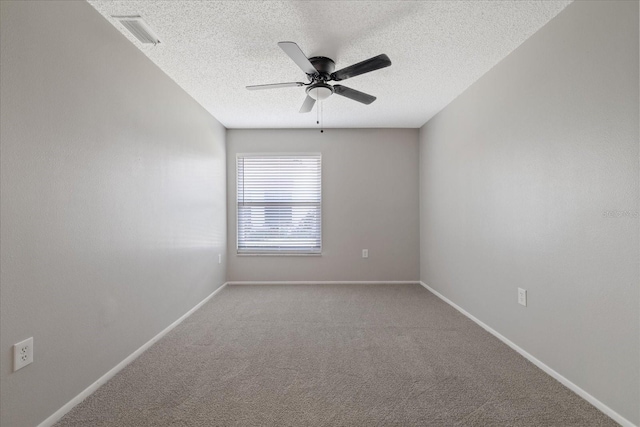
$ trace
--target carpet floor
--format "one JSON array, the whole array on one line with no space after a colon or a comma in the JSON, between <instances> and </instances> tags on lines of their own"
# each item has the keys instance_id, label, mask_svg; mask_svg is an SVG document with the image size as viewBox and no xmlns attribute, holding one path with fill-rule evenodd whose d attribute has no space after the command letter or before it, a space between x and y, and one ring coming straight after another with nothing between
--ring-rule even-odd
<instances>
[{"instance_id":1,"label":"carpet floor","mask_svg":"<svg viewBox=\"0 0 640 427\"><path fill-rule=\"evenodd\" d=\"M578 426L616 426L615 422L419 285L287 285L279 286L228 286L55 424L61 426Z\"/></svg>"}]
</instances>

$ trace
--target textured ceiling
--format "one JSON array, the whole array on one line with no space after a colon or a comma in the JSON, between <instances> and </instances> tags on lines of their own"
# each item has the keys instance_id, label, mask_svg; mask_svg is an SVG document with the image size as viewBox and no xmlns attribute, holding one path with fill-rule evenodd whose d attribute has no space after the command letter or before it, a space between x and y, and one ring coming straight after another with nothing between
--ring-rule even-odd
<instances>
[{"instance_id":1,"label":"textured ceiling","mask_svg":"<svg viewBox=\"0 0 640 427\"><path fill-rule=\"evenodd\" d=\"M247 91L246 85L301 81L306 81L305 75L277 45L278 41L295 41L308 56L327 56L335 60L337 70L381 53L387 54L393 63L390 67L346 80L340 84L377 96L378 100L367 106L337 95L332 96L322 103L324 127L420 127L492 67L568 5L571 1L320 1L123 1L87 0L169 76L228 128L303 128L316 126L316 109L306 114L297 113L305 97L304 87L294 87L260 91ZM111 15L141 15L162 41L157 46L140 44Z\"/></svg>"}]
</instances>

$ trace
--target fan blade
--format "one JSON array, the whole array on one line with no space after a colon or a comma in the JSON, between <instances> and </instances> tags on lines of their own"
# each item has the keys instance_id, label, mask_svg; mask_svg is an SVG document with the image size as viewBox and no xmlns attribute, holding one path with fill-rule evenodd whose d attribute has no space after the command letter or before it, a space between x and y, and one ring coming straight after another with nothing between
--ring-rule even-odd
<instances>
[{"instance_id":1,"label":"fan blade","mask_svg":"<svg viewBox=\"0 0 640 427\"><path fill-rule=\"evenodd\" d=\"M308 95L307 96L302 106L299 111L299 113L307 113L311 111L316 101L316 100Z\"/></svg>"},{"instance_id":2,"label":"fan blade","mask_svg":"<svg viewBox=\"0 0 640 427\"><path fill-rule=\"evenodd\" d=\"M340 85L333 85L334 93L362 103L367 105L370 104L378 98L371 95Z\"/></svg>"},{"instance_id":3,"label":"fan blade","mask_svg":"<svg viewBox=\"0 0 640 427\"><path fill-rule=\"evenodd\" d=\"M273 84L255 85L247 86L245 87L249 90L254 90L271 89L289 87L295 87L304 86L305 84L306 83L298 82L291 82L289 83L279 83Z\"/></svg>"},{"instance_id":4,"label":"fan blade","mask_svg":"<svg viewBox=\"0 0 640 427\"><path fill-rule=\"evenodd\" d=\"M366 60L342 69L330 74L333 81L340 81L366 73L390 66L391 62L386 54L382 54Z\"/></svg>"},{"instance_id":5,"label":"fan blade","mask_svg":"<svg viewBox=\"0 0 640 427\"><path fill-rule=\"evenodd\" d=\"M313 75L317 74L317 71L306 56L298 46L295 42L286 42L278 42L278 46L303 70L306 74Z\"/></svg>"}]
</instances>

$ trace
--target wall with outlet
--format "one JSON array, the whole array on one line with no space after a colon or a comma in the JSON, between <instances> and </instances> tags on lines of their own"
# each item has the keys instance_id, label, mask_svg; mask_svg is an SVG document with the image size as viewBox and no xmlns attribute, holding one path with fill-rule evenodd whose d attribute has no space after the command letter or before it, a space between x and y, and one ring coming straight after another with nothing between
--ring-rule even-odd
<instances>
[{"instance_id":1,"label":"wall with outlet","mask_svg":"<svg viewBox=\"0 0 640 427\"><path fill-rule=\"evenodd\" d=\"M640 368L639 317L639 178L639 87L638 2L574 2L468 89L420 130L421 279L439 292L635 424L640 424L639 401ZM525 290L526 307L518 304L518 288Z\"/></svg>"},{"instance_id":2,"label":"wall with outlet","mask_svg":"<svg viewBox=\"0 0 640 427\"><path fill-rule=\"evenodd\" d=\"M225 129L86 2L0 2L1 167L0 258L0 426L36 426L225 282L226 236ZM32 336L33 362L14 372L14 345ZM29 361L29 347L18 346L20 360Z\"/></svg>"},{"instance_id":3,"label":"wall with outlet","mask_svg":"<svg viewBox=\"0 0 640 427\"><path fill-rule=\"evenodd\" d=\"M32 363L33 361L33 349L34 351L33 342L33 337L31 337L18 343L14 344L13 349L13 371L16 371Z\"/></svg>"},{"instance_id":4,"label":"wall with outlet","mask_svg":"<svg viewBox=\"0 0 640 427\"><path fill-rule=\"evenodd\" d=\"M418 129L325 129L324 133L312 129L288 130L231 130L227 131L228 205L228 280L233 281L345 281L418 280L419 272L418 163ZM237 256L236 251L236 154L257 152L322 153L322 223L323 243L322 256ZM363 257L363 249L368 250L368 257Z\"/></svg>"}]
</instances>

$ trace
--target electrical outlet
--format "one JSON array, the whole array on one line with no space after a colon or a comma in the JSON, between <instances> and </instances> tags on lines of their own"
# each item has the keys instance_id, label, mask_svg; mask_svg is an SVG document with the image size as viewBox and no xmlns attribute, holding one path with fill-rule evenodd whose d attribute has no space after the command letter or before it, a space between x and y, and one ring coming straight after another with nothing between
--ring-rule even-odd
<instances>
[{"instance_id":1,"label":"electrical outlet","mask_svg":"<svg viewBox=\"0 0 640 427\"><path fill-rule=\"evenodd\" d=\"M527 292L525 289L519 288L518 289L518 303L526 307L527 305Z\"/></svg>"},{"instance_id":2,"label":"electrical outlet","mask_svg":"<svg viewBox=\"0 0 640 427\"><path fill-rule=\"evenodd\" d=\"M32 363L33 361L33 336L21 342L14 344L14 372Z\"/></svg>"},{"instance_id":3,"label":"electrical outlet","mask_svg":"<svg viewBox=\"0 0 640 427\"><path fill-rule=\"evenodd\" d=\"M221 264L222 262L222 254L218 254L218 263Z\"/></svg>"},{"instance_id":4,"label":"electrical outlet","mask_svg":"<svg viewBox=\"0 0 640 427\"><path fill-rule=\"evenodd\" d=\"M369 255L368 250L369 249L363 249L362 252L362 258L368 258Z\"/></svg>"}]
</instances>

